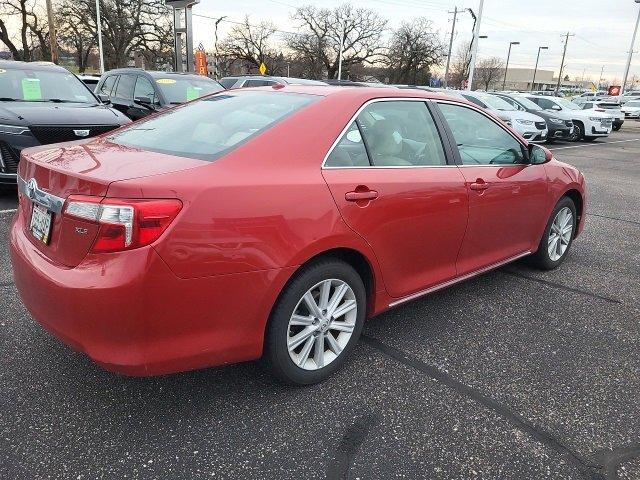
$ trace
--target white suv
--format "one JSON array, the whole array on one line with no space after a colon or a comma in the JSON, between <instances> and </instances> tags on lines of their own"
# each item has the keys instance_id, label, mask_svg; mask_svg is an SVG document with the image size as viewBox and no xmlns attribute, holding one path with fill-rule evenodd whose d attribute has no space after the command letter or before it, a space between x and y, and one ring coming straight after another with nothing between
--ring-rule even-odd
<instances>
[{"instance_id":1,"label":"white suv","mask_svg":"<svg viewBox=\"0 0 640 480\"><path fill-rule=\"evenodd\" d=\"M640 119L640 98L637 100L631 100L625 103L621 110L624 114L626 118L631 119Z\"/></svg>"},{"instance_id":2,"label":"white suv","mask_svg":"<svg viewBox=\"0 0 640 480\"><path fill-rule=\"evenodd\" d=\"M604 113L587 110L582 110L581 107L570 101L563 98L544 96L527 95L527 97L544 109L551 111L561 118L573 121L574 129L571 139L573 141L585 140L586 141L592 141L599 137L608 137L612 131L613 125L613 121L611 116Z\"/></svg>"}]
</instances>

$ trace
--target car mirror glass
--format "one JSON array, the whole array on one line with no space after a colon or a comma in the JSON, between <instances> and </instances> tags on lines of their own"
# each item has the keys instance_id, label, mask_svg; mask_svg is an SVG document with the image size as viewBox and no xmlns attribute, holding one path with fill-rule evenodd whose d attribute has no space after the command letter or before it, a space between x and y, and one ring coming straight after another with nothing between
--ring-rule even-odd
<instances>
[{"instance_id":1,"label":"car mirror glass","mask_svg":"<svg viewBox=\"0 0 640 480\"><path fill-rule=\"evenodd\" d=\"M529 144L529 161L532 165L536 165L543 164L551 160L552 154L549 150L545 148L535 144Z\"/></svg>"}]
</instances>

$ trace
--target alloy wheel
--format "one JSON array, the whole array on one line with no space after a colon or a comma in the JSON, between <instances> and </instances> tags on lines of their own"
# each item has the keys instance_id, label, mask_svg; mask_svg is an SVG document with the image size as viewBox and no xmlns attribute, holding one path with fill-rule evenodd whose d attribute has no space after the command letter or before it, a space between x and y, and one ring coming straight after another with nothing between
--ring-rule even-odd
<instances>
[{"instance_id":1,"label":"alloy wheel","mask_svg":"<svg viewBox=\"0 0 640 480\"><path fill-rule=\"evenodd\" d=\"M568 207L565 207L559 210L552 223L548 238L548 250L549 258L554 262L559 260L565 253L571 241L574 226L573 221L573 215L571 211Z\"/></svg>"},{"instance_id":2,"label":"alloy wheel","mask_svg":"<svg viewBox=\"0 0 640 480\"><path fill-rule=\"evenodd\" d=\"M298 302L289 321L287 335L287 344L290 357L294 364L305 370L317 370L324 367L334 361L342 352L349 342L356 326L357 314L357 300L353 290L344 280L334 279L328 279L318 283L308 290Z\"/></svg>"}]
</instances>

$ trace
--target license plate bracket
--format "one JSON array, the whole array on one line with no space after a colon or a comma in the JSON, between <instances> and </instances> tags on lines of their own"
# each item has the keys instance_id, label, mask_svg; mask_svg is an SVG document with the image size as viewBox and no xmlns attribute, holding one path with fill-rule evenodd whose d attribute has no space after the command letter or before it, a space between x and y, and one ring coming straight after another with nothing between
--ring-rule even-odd
<instances>
[{"instance_id":1,"label":"license plate bracket","mask_svg":"<svg viewBox=\"0 0 640 480\"><path fill-rule=\"evenodd\" d=\"M52 223L52 213L48 210L40 205L34 203L33 206L29 230L34 237L46 245L49 243Z\"/></svg>"}]
</instances>

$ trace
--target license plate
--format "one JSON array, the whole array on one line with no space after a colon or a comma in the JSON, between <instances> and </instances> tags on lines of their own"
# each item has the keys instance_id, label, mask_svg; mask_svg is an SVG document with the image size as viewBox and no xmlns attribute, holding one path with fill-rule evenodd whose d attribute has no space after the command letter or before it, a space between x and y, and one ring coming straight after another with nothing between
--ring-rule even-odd
<instances>
[{"instance_id":1,"label":"license plate","mask_svg":"<svg viewBox=\"0 0 640 480\"><path fill-rule=\"evenodd\" d=\"M35 203L33 207L30 225L30 230L34 237L46 244L49 244L52 219L52 213L45 208Z\"/></svg>"}]
</instances>

